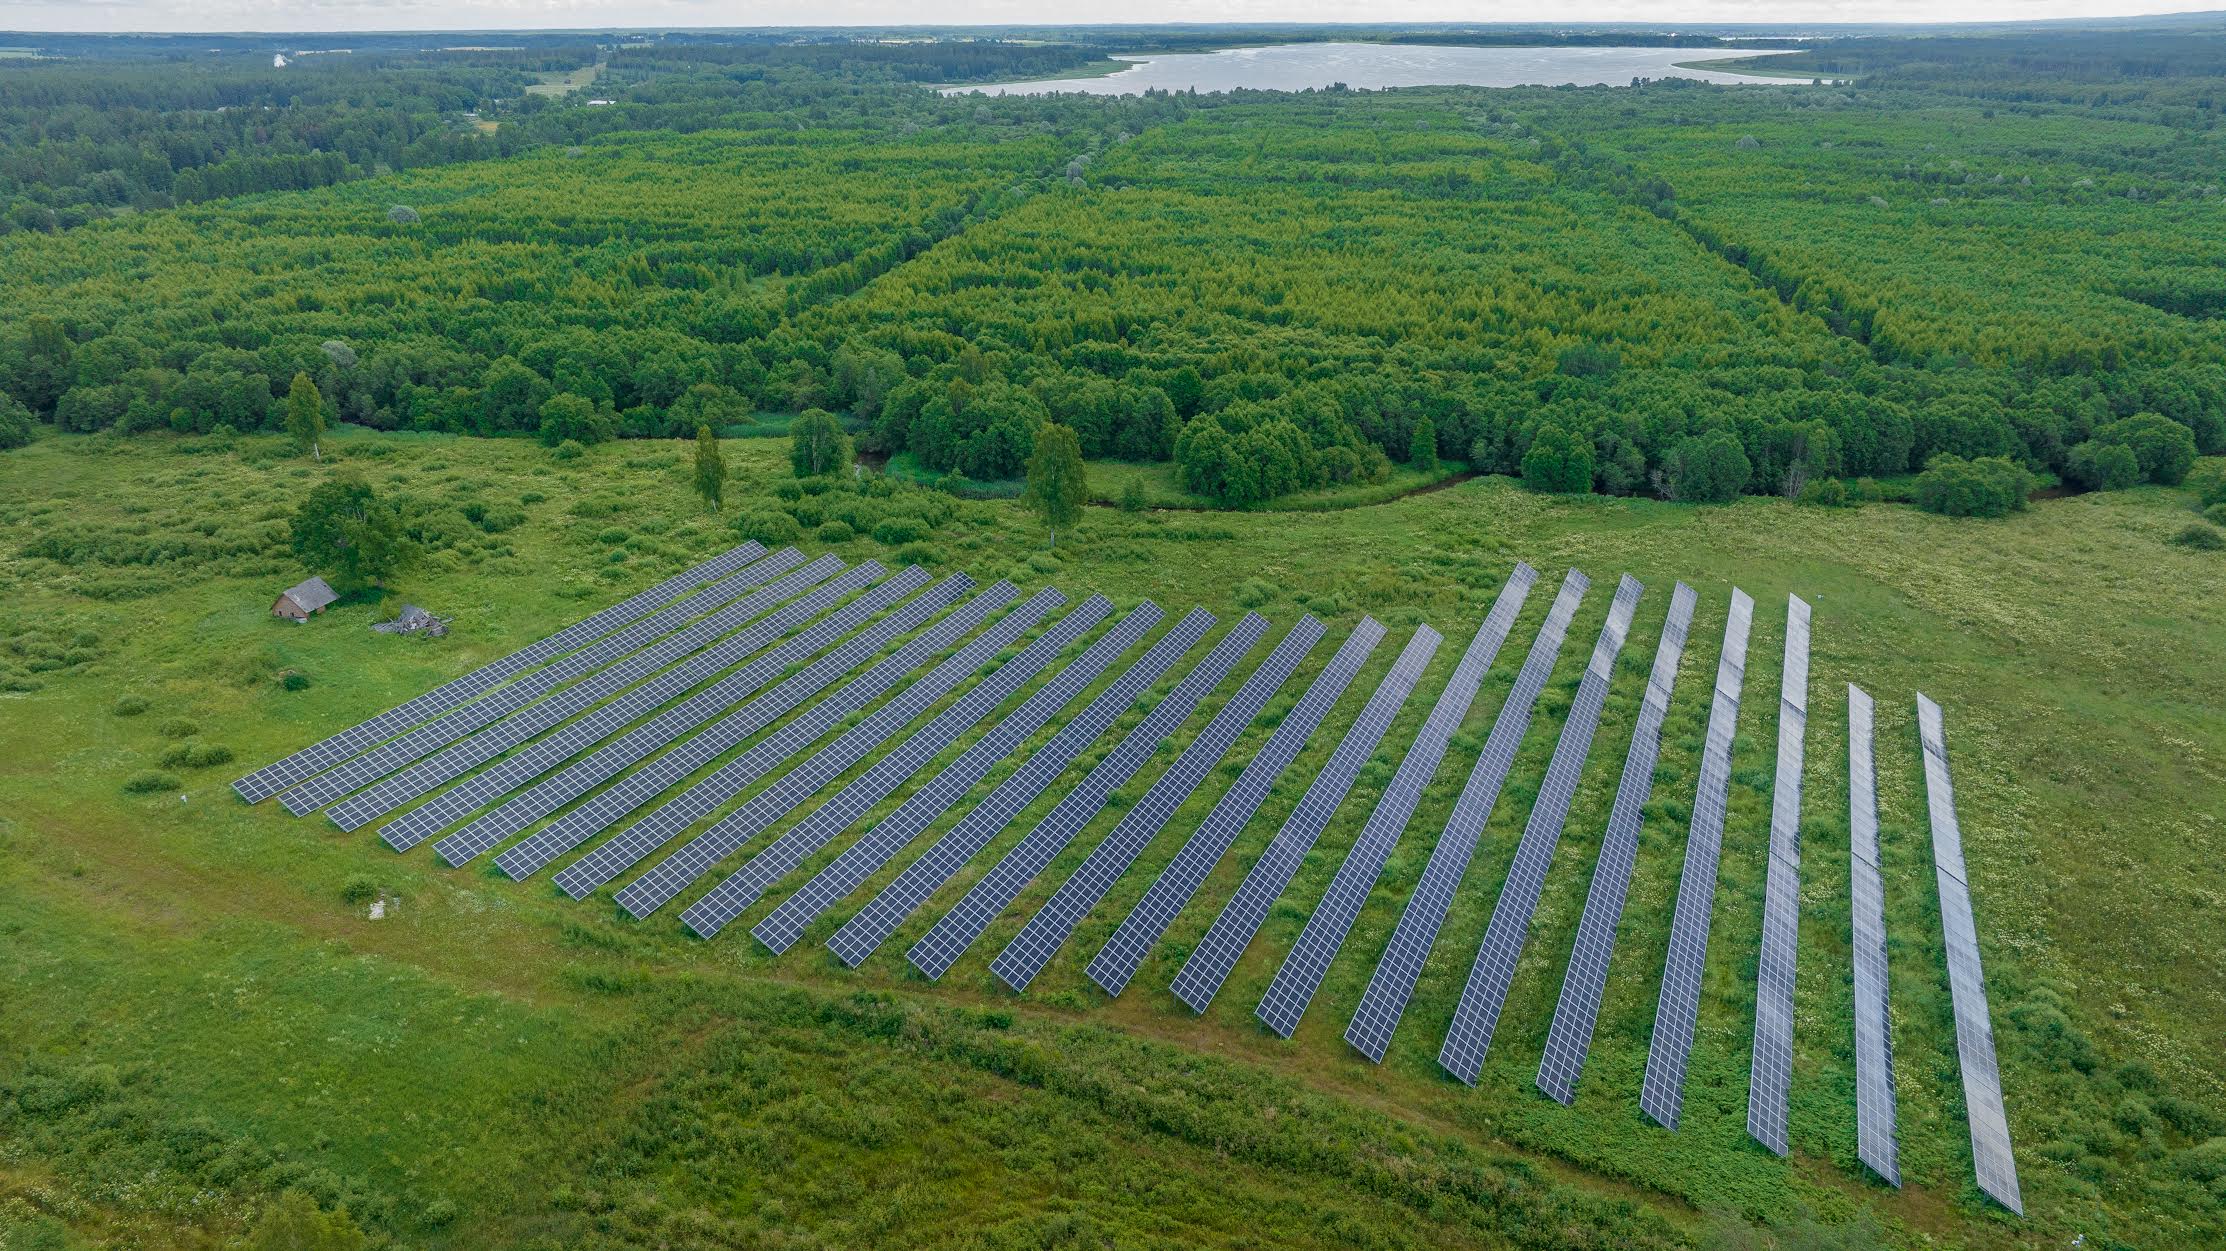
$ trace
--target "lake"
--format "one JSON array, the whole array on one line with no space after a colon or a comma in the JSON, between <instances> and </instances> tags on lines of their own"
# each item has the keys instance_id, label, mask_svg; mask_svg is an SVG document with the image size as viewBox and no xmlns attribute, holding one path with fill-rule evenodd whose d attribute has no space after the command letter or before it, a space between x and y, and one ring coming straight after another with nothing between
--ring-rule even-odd
<instances>
[{"instance_id":1,"label":"lake","mask_svg":"<svg viewBox=\"0 0 2226 1251\"><path fill-rule=\"evenodd\" d=\"M1341 84L1354 89L1443 85L1506 87L1533 85L1628 85L1632 78L1684 78L1719 83L1762 83L1787 81L1677 67L1676 62L1765 54L1697 47L1465 47L1361 43L1310 43L1220 50L1208 53L1116 57L1133 63L1130 68L1105 76L947 88L944 93L1037 94L1072 92L1106 95L1135 94L1150 90L1218 92L1240 89L1295 91Z\"/></svg>"}]
</instances>

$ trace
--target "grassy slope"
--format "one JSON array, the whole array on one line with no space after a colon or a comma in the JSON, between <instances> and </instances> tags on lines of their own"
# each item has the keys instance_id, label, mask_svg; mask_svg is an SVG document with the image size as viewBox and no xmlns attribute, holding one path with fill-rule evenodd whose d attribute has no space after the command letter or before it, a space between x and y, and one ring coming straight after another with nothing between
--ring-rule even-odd
<instances>
[{"instance_id":1,"label":"grassy slope","mask_svg":"<svg viewBox=\"0 0 2226 1251\"><path fill-rule=\"evenodd\" d=\"M125 798L118 783L160 751L159 722L185 715L251 766L508 649L724 541L686 506L683 461L613 447L561 466L527 443L397 439L368 469L411 491L504 501L543 492L517 531L404 576L397 592L460 620L442 644L370 636L362 606L296 629L262 611L295 571L266 554L140 569L23 558L41 534L279 510L311 480L300 462L181 452L173 441L48 440L0 459L0 574L12 633L97 638L38 691L0 697L1 1077L19 1085L27 1057L77 1073L110 1065L113 1094L161 1126L192 1119L339 1179L407 1242L714 1243L785 1227L805 1245L1069 1239L1277 1245L1631 1245L1696 1229L1703 1206L1764 1218L1872 1209L1896 1240L1988 1246L2081 1231L2163 1246L2216 1234L2174 1164L2186 1137L2139 1114L2172 1096L2219 1114L2222 960L2188 916L2219 898L2216 819L2200 811L2226 759L2226 563L2165 544L2186 518L2180 494L2153 490L2050 502L2003 524L1956 523L1889 506L1830 513L1756 500L1717 510L1610 500L1544 501L1492 479L1348 513L1212 516L1095 512L1057 558L1042 558L1014 505L976 504L937 543L950 568L1236 616L1245 597L1280 623L1311 607L1339 626L1301 674L1309 677L1363 610L1395 628L1330 725L1342 729L1413 624L1430 621L1450 638L1388 743L1406 741L1513 559L1595 578L1517 768L1386 1065L1358 1062L1337 1038L1551 595L1536 592L1421 812L1292 1045L1254 1028L1249 1011L1367 811L1350 801L1211 1013L1194 1019L1159 990L1334 741L1317 740L1128 994L1108 1006L1079 968L1229 776L1194 800L1024 998L998 991L985 963L1109 823L1102 819L937 988L898 971L930 908L854 975L806 943L774 959L738 930L708 945L683 936L671 910L639 926L480 870L458 872L230 798L231 766L187 772L187 797ZM1476 1092L1442 1081L1432 1060L1617 571L1649 585L1497 1044ZM1710 966L1683 1134L1647 1128L1634 1107L1728 586L1759 601ZM1784 594L1817 607L1792 1165L1744 1141L1743 1106ZM1528 1089L1671 582L1680 576L1702 593L1591 1067L1573 1112ZM1910 697L1919 688L1944 702L2031 1224L2009 1225L1976 1202L1968 1177ZM1854 1161L1847 986L1843 682L1877 695L1907 1192L1868 1186ZM0 1202L46 1185L64 1222L90 1237L139 1226L159 1243L238 1229L252 1192L198 1205L124 1166L135 1147L0 1119ZM360 874L400 897L394 916L374 924L338 896ZM786 462L778 443L729 444L750 492ZM2139 1060L2161 1088L2128 1114L2136 1082L2107 1074ZM136 719L107 711L127 691L153 705ZM317 684L289 695L271 679L291 667ZM2091 1039L2094 1077L2065 1059ZM1356 801L1389 777L1386 750Z\"/></svg>"}]
</instances>

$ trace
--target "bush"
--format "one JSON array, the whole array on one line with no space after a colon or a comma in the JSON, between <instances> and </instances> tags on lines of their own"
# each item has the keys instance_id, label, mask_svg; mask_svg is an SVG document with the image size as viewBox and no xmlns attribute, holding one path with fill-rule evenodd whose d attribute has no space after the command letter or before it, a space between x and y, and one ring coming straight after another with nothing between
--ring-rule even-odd
<instances>
[{"instance_id":1,"label":"bush","mask_svg":"<svg viewBox=\"0 0 2226 1251\"><path fill-rule=\"evenodd\" d=\"M1840 479L1827 477L1810 480L1804 487L1799 497L1799 503L1827 507L1843 507L1851 502L1846 486Z\"/></svg>"},{"instance_id":2,"label":"bush","mask_svg":"<svg viewBox=\"0 0 2226 1251\"><path fill-rule=\"evenodd\" d=\"M2186 484L2195 490L2199 506L2205 508L2226 504L2226 459L2214 459L2205 462L2192 471L2186 478Z\"/></svg>"},{"instance_id":3,"label":"bush","mask_svg":"<svg viewBox=\"0 0 2226 1251\"><path fill-rule=\"evenodd\" d=\"M31 440L36 419L27 407L6 392L0 392L0 451L27 446Z\"/></svg>"},{"instance_id":4,"label":"bush","mask_svg":"<svg viewBox=\"0 0 2226 1251\"><path fill-rule=\"evenodd\" d=\"M2215 525L2226 527L2226 503L2219 503L2205 509L2203 515L2206 520Z\"/></svg>"},{"instance_id":5,"label":"bush","mask_svg":"<svg viewBox=\"0 0 2226 1251\"><path fill-rule=\"evenodd\" d=\"M2186 426L2156 413L2140 413L2098 427L2095 431L2095 442L2127 447L2135 454L2143 478L2164 485L2177 485L2187 477L2196 460L2197 448L2193 432Z\"/></svg>"},{"instance_id":6,"label":"bush","mask_svg":"<svg viewBox=\"0 0 2226 1251\"><path fill-rule=\"evenodd\" d=\"M1132 476L1126 480L1118 497L1118 505L1121 511L1131 513L1142 512L1147 506L1147 496L1141 479Z\"/></svg>"},{"instance_id":7,"label":"bush","mask_svg":"<svg viewBox=\"0 0 2226 1251\"><path fill-rule=\"evenodd\" d=\"M156 763L168 768L205 768L230 762L233 758L233 752L225 746L186 741L173 744L162 752Z\"/></svg>"},{"instance_id":8,"label":"bush","mask_svg":"<svg viewBox=\"0 0 2226 1251\"><path fill-rule=\"evenodd\" d=\"M941 552L932 544L921 542L907 545L897 550L891 558L903 565L935 566L941 564L943 558Z\"/></svg>"},{"instance_id":9,"label":"bush","mask_svg":"<svg viewBox=\"0 0 2226 1251\"><path fill-rule=\"evenodd\" d=\"M158 728L158 732L162 737L174 739L189 738L198 732L198 725L189 719L173 717L165 720Z\"/></svg>"},{"instance_id":10,"label":"bush","mask_svg":"<svg viewBox=\"0 0 2226 1251\"><path fill-rule=\"evenodd\" d=\"M557 444L552 451L552 455L556 460L569 461L577 459L585 453L585 447L576 440L567 439Z\"/></svg>"},{"instance_id":11,"label":"bush","mask_svg":"<svg viewBox=\"0 0 2226 1251\"><path fill-rule=\"evenodd\" d=\"M2136 485L2142 480L2142 469L2134 449L2123 444L2089 440L2073 447L2067 457L2066 472L2071 479L2089 490L2122 490Z\"/></svg>"},{"instance_id":12,"label":"bush","mask_svg":"<svg viewBox=\"0 0 2226 1251\"><path fill-rule=\"evenodd\" d=\"M1590 439L1563 427L1549 425L1538 431L1521 462L1522 481L1529 489L1549 493L1588 493L1592 490L1595 467L1595 457Z\"/></svg>"},{"instance_id":13,"label":"bush","mask_svg":"<svg viewBox=\"0 0 2226 1251\"><path fill-rule=\"evenodd\" d=\"M341 890L342 901L351 905L361 905L369 902L378 896L379 888L376 880L369 876L360 874L348 877Z\"/></svg>"},{"instance_id":14,"label":"bush","mask_svg":"<svg viewBox=\"0 0 2226 1251\"><path fill-rule=\"evenodd\" d=\"M820 525L815 532L816 538L821 542L827 544L839 544L849 542L855 537L855 533L849 525L839 520L830 520Z\"/></svg>"},{"instance_id":15,"label":"bush","mask_svg":"<svg viewBox=\"0 0 2226 1251\"><path fill-rule=\"evenodd\" d=\"M2172 541L2177 545L2195 550L2206 551L2218 551L2226 548L2226 536L2218 529L2208 525L2197 523L2188 526L2177 534Z\"/></svg>"},{"instance_id":16,"label":"bush","mask_svg":"<svg viewBox=\"0 0 2226 1251\"><path fill-rule=\"evenodd\" d=\"M816 497L803 497L788 504L785 510L802 528L811 528L819 526L826 518L826 509L824 499Z\"/></svg>"},{"instance_id":17,"label":"bush","mask_svg":"<svg viewBox=\"0 0 2226 1251\"><path fill-rule=\"evenodd\" d=\"M311 685L311 679L305 674L297 671L286 673L282 678L280 683L283 689L290 692L298 692L308 689Z\"/></svg>"},{"instance_id":18,"label":"bush","mask_svg":"<svg viewBox=\"0 0 2226 1251\"><path fill-rule=\"evenodd\" d=\"M924 523L915 518L900 516L885 518L872 528L874 540L886 546L897 547L922 540L928 537L930 530Z\"/></svg>"},{"instance_id":19,"label":"bush","mask_svg":"<svg viewBox=\"0 0 2226 1251\"><path fill-rule=\"evenodd\" d=\"M785 544L797 540L802 531L796 520L787 513L767 510L738 515L730 525L739 536L769 545Z\"/></svg>"},{"instance_id":20,"label":"bush","mask_svg":"<svg viewBox=\"0 0 2226 1251\"><path fill-rule=\"evenodd\" d=\"M134 694L127 694L117 698L112 706L112 714L121 717L131 717L141 715L148 711L149 703L144 697Z\"/></svg>"},{"instance_id":21,"label":"bush","mask_svg":"<svg viewBox=\"0 0 2226 1251\"><path fill-rule=\"evenodd\" d=\"M1666 498L1693 503L1722 503L1732 501L1743 491L1753 475L1752 463L1736 437L1727 431L1720 430L1686 438L1672 449L1663 471Z\"/></svg>"},{"instance_id":22,"label":"bush","mask_svg":"<svg viewBox=\"0 0 2226 1251\"><path fill-rule=\"evenodd\" d=\"M1260 578L1248 578L1235 588L1234 599L1239 606L1249 609L1255 609L1272 601L1279 595L1279 589L1272 583Z\"/></svg>"},{"instance_id":23,"label":"bush","mask_svg":"<svg viewBox=\"0 0 2226 1251\"><path fill-rule=\"evenodd\" d=\"M121 788L128 794L148 794L180 790L182 785L181 780L171 774L153 770L143 770L133 774L124 781Z\"/></svg>"},{"instance_id":24,"label":"bush","mask_svg":"<svg viewBox=\"0 0 2226 1251\"><path fill-rule=\"evenodd\" d=\"M1985 457L1969 460L1945 453L1935 456L1916 481L1916 504L1927 511L1950 516L2000 517L2025 508L2034 478L2022 467L2004 457Z\"/></svg>"}]
</instances>

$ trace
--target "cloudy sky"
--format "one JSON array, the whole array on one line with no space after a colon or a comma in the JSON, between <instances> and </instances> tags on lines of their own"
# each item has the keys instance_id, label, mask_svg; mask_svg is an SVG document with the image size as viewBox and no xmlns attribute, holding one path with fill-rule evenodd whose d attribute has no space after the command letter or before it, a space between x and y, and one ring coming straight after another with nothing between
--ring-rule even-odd
<instances>
[{"instance_id":1,"label":"cloudy sky","mask_svg":"<svg viewBox=\"0 0 2226 1251\"><path fill-rule=\"evenodd\" d=\"M1741 21L1774 22L2006 20L2109 16L2219 8L2222 0L2176 4L2169 0L1511 0L1496 6L1456 0L1379 0L1363 6L1348 0L1241 0L1205 5L1177 0L762 0L753 4L726 0L0 0L0 29L106 31L491 29L545 27L811 25L925 23L1248 21Z\"/></svg>"}]
</instances>

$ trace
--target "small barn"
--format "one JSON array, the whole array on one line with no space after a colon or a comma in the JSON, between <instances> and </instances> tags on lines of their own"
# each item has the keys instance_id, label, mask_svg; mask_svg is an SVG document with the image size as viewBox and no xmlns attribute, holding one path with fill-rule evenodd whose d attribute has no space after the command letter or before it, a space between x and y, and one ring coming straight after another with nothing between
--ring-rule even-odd
<instances>
[{"instance_id":1,"label":"small barn","mask_svg":"<svg viewBox=\"0 0 2226 1251\"><path fill-rule=\"evenodd\" d=\"M283 592L272 605L271 614L303 623L313 614L320 612L338 598L332 588L320 577L312 577Z\"/></svg>"}]
</instances>

